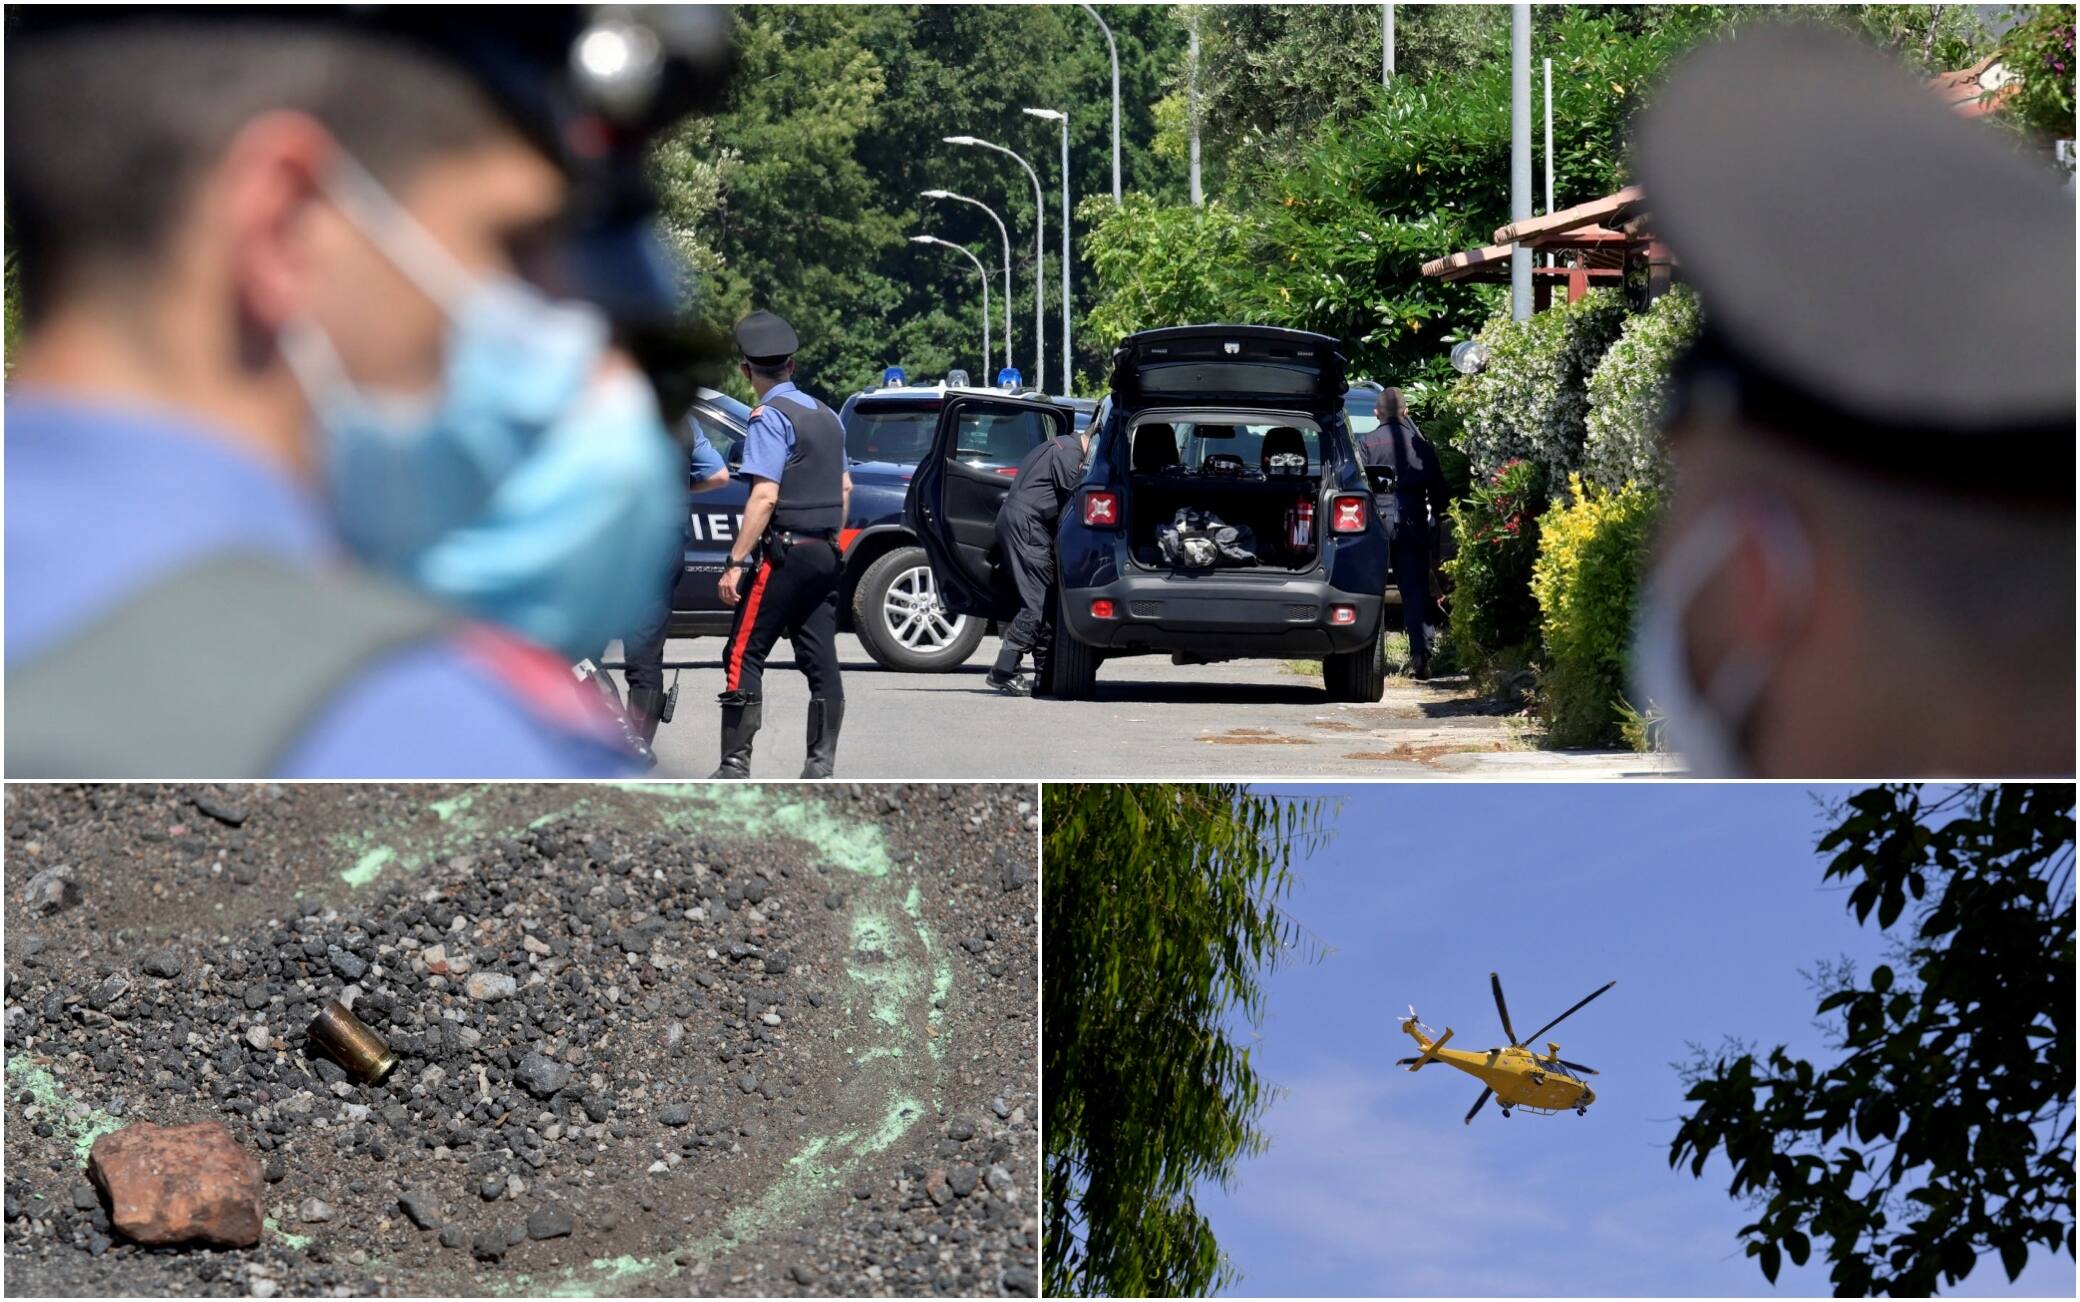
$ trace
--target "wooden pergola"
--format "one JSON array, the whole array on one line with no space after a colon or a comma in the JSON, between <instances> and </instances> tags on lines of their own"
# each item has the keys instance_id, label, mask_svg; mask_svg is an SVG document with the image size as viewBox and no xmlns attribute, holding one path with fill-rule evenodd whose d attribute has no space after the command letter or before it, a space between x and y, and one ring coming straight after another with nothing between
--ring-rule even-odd
<instances>
[{"instance_id":1,"label":"wooden pergola","mask_svg":"<svg viewBox=\"0 0 2080 1302\"><path fill-rule=\"evenodd\" d=\"M1665 289L1673 260L1645 228L1643 200L1637 185L1595 200L1543 216L1506 225L1494 231L1495 244L1452 254L1423 264L1423 275L1453 282L1508 283L1512 256L1519 247L1548 255L1548 265L1532 267L1536 311L1550 306L1554 287L1565 286L1565 302L1578 300L1592 285L1621 283L1628 259L1643 254L1648 260L1653 293Z\"/></svg>"}]
</instances>

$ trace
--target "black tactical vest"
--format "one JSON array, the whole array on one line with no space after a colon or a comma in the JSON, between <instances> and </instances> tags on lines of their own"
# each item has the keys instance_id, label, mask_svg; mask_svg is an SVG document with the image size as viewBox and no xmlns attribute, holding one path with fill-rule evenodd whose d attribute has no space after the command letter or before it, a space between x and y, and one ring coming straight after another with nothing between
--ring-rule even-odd
<instances>
[{"instance_id":1,"label":"black tactical vest","mask_svg":"<svg viewBox=\"0 0 2080 1302\"><path fill-rule=\"evenodd\" d=\"M843 482L847 469L844 431L838 416L826 406L801 392L771 402L790 423L796 436L781 479L773 521L774 528L804 532L837 531L843 526ZM806 409L792 398L806 399L814 405Z\"/></svg>"}]
</instances>

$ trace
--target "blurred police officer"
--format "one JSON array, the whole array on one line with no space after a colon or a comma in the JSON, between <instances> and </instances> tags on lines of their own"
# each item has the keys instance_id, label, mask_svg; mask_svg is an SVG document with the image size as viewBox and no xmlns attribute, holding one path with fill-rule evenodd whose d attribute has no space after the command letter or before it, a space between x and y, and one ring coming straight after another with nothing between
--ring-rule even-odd
<instances>
[{"instance_id":1,"label":"blurred police officer","mask_svg":"<svg viewBox=\"0 0 2080 1302\"><path fill-rule=\"evenodd\" d=\"M2075 222L2073 201L2049 167L1995 127L1961 118L1911 74L1845 38L1806 28L1757 29L1692 57L1644 117L1635 154L1653 225L1700 291L1707 327L1679 374L1670 426L1676 484L1643 602L1635 669L1640 693L1666 714L1668 741L1696 773L1802 777L2070 775L2074 767Z\"/></svg>"},{"instance_id":2,"label":"blurred police officer","mask_svg":"<svg viewBox=\"0 0 2080 1302\"><path fill-rule=\"evenodd\" d=\"M664 689L663 662L674 592L683 567L684 551L690 540L682 528L681 545L662 577L661 601L648 619L624 640L624 674L628 690L627 714L632 747L646 768L656 764L653 746L656 732L675 707L674 698ZM690 437L688 491L696 495L726 486L730 477L724 458L709 442L690 414L683 422Z\"/></svg>"},{"instance_id":3,"label":"blurred police officer","mask_svg":"<svg viewBox=\"0 0 2080 1302\"><path fill-rule=\"evenodd\" d=\"M744 359L739 368L759 400L748 426L740 472L751 484L742 525L717 588L723 602L737 609L725 651L725 689L722 695L721 762L713 778L749 777L754 738L762 723L762 678L766 659L778 637L787 635L810 688L804 778L832 777L845 705L836 648L837 610L842 567L838 536L846 516L851 488L843 429L836 412L792 384L798 337L790 324L771 312L757 310L736 324L735 339Z\"/></svg>"},{"instance_id":4,"label":"blurred police officer","mask_svg":"<svg viewBox=\"0 0 2080 1302\"><path fill-rule=\"evenodd\" d=\"M630 589L593 578L655 555L671 451L647 384L611 350L609 308L670 298L648 223L642 144L712 81L683 56L685 29L549 6L483 20L465 10L356 7L261 10L78 8L8 15L6 205L29 318L6 409L7 766L10 776L549 775L622 771L614 727L573 691L565 659L513 628L570 633L619 615ZM702 28L704 59L719 53L719 19Z\"/></svg>"},{"instance_id":5,"label":"blurred police officer","mask_svg":"<svg viewBox=\"0 0 2080 1302\"><path fill-rule=\"evenodd\" d=\"M1064 505L1082 478L1089 437L1087 431L1045 439L1022 458L995 522L995 533L1003 560L1011 573L1020 597L1020 610L1004 632L998 656L985 680L990 687L1010 695L1026 694L1031 689L1018 670L1023 654L1034 651L1042 636L1056 578L1055 532Z\"/></svg>"},{"instance_id":6,"label":"blurred police officer","mask_svg":"<svg viewBox=\"0 0 2080 1302\"><path fill-rule=\"evenodd\" d=\"M1361 437L1362 454L1368 466L1390 468L1394 479L1391 493L1375 495L1391 530L1390 554L1409 645L1413 674L1418 680L1429 678L1428 622L1434 610L1430 579L1439 530L1450 502L1435 451L1413 422L1400 388L1383 388L1374 408L1378 426Z\"/></svg>"}]
</instances>

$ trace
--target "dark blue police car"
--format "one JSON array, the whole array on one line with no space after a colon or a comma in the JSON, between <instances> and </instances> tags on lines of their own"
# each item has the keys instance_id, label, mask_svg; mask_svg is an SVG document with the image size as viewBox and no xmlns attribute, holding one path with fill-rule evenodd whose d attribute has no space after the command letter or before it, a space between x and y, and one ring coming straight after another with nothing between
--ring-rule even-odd
<instances>
[{"instance_id":1,"label":"dark blue police car","mask_svg":"<svg viewBox=\"0 0 2080 1302\"><path fill-rule=\"evenodd\" d=\"M840 614L841 628L856 633L870 656L885 668L924 672L951 670L967 661L984 635L986 620L949 612L941 601L933 573L915 537L902 520L902 504L912 470L929 442L943 388L885 388L852 397L841 410L853 483L850 511L839 539L845 565ZM717 596L716 583L743 518L749 485L734 478L726 487L688 497L689 537L680 577L675 589L670 631L673 636L726 636L733 612ZM750 409L736 398L701 388L686 418L735 471L741 460Z\"/></svg>"},{"instance_id":2,"label":"dark blue police car","mask_svg":"<svg viewBox=\"0 0 2080 1302\"><path fill-rule=\"evenodd\" d=\"M1088 468L1057 530L1060 606L1041 686L1058 697L1089 697L1099 664L1114 656L1161 653L1200 662L1249 657L1320 658L1329 694L1340 701L1377 701L1385 685L1384 596L1390 577L1388 537L1345 414L1345 360L1336 339L1269 327L1202 325L1147 331L1126 338L1114 354L1110 391L1098 407ZM930 559L948 610L971 617L1009 619L1018 603L996 550L993 523L1018 460L1039 441L1073 429L1072 409L1043 398L949 392L906 499L905 516ZM1219 547L1207 516L1237 530Z\"/></svg>"}]
</instances>

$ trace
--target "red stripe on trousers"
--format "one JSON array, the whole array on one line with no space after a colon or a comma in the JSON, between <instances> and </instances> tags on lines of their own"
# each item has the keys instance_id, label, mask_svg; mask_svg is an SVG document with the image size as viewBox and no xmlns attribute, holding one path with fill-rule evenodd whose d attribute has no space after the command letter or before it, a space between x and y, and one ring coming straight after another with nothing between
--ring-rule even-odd
<instances>
[{"instance_id":1,"label":"red stripe on trousers","mask_svg":"<svg viewBox=\"0 0 2080 1302\"><path fill-rule=\"evenodd\" d=\"M732 692L738 691L743 657L757 617L759 603L772 568L770 558L761 562L759 573L745 601L745 607L739 635L729 649L725 691Z\"/></svg>"}]
</instances>

